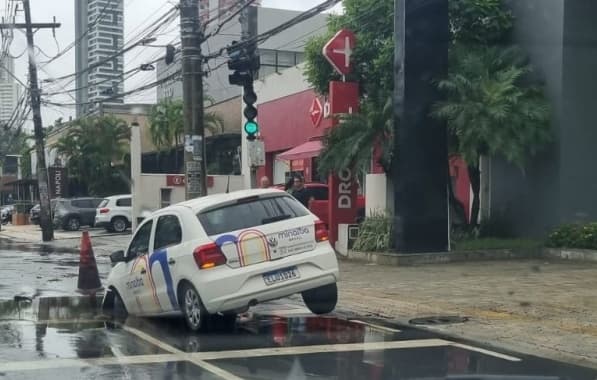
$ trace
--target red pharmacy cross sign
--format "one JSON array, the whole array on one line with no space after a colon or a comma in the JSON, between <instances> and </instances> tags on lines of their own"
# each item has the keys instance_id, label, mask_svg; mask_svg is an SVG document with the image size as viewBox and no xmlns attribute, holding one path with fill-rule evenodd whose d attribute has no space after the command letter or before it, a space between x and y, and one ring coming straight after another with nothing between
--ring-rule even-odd
<instances>
[{"instance_id":1,"label":"red pharmacy cross sign","mask_svg":"<svg viewBox=\"0 0 597 380\"><path fill-rule=\"evenodd\" d=\"M336 71L343 75L349 74L352 70L351 58L354 52L356 44L356 39L354 34L352 31L345 29L341 29L323 48L323 54Z\"/></svg>"}]
</instances>

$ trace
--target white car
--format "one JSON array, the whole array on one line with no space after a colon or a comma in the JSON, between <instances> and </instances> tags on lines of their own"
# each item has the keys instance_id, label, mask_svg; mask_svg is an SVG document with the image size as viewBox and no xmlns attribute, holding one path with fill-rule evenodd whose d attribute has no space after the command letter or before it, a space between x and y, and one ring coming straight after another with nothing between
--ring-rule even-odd
<instances>
[{"instance_id":1,"label":"white car","mask_svg":"<svg viewBox=\"0 0 597 380\"><path fill-rule=\"evenodd\" d=\"M108 231L121 233L126 231L131 225L132 204L131 195L118 195L105 198L97 207L94 226L104 228Z\"/></svg>"},{"instance_id":2,"label":"white car","mask_svg":"<svg viewBox=\"0 0 597 380\"><path fill-rule=\"evenodd\" d=\"M326 226L293 197L280 190L267 189L263 190L248 190L212 195L177 204L157 211L143 221L135 233L126 251L115 252L110 256L114 266L109 275L103 303L104 310L119 315L153 316L182 314L191 330L206 330L215 314L234 320L236 315L259 303L301 293L306 305L313 313L322 314L333 311L337 302L337 285L339 271L335 253L329 242Z\"/></svg>"}]
</instances>

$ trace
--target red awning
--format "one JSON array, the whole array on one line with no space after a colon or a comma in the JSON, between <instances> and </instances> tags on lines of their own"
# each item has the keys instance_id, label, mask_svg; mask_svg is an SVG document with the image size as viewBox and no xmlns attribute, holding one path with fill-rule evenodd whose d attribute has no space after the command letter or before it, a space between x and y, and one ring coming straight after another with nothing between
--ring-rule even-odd
<instances>
[{"instance_id":1,"label":"red awning","mask_svg":"<svg viewBox=\"0 0 597 380\"><path fill-rule=\"evenodd\" d=\"M322 149L322 144L321 140L315 140L313 141L309 141L278 155L277 158L279 160L297 160L315 157L317 157Z\"/></svg>"}]
</instances>

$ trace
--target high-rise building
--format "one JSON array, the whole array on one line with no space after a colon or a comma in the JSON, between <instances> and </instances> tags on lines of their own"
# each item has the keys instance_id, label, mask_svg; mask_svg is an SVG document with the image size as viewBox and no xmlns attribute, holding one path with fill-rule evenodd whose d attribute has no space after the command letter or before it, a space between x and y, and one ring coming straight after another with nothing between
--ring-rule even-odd
<instances>
[{"instance_id":1,"label":"high-rise building","mask_svg":"<svg viewBox=\"0 0 597 380\"><path fill-rule=\"evenodd\" d=\"M116 96L124 91L124 80L123 75L124 55L117 53L123 49L124 39L123 7L124 0L75 0L75 18L76 52L75 60L77 76L76 81L77 118L89 113L97 108L97 103L105 100L110 103L123 103L124 99Z\"/></svg>"},{"instance_id":2,"label":"high-rise building","mask_svg":"<svg viewBox=\"0 0 597 380\"><path fill-rule=\"evenodd\" d=\"M0 63L0 125L9 122L15 108L16 108L21 89L19 85L15 80L13 76L14 74L14 60L10 57L6 56Z\"/></svg>"}]
</instances>

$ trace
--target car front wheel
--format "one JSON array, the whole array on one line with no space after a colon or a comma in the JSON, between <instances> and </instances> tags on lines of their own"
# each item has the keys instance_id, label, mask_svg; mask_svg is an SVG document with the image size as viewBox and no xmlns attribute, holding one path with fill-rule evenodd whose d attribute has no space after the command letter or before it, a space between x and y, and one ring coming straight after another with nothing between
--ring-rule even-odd
<instances>
[{"instance_id":1,"label":"car front wheel","mask_svg":"<svg viewBox=\"0 0 597 380\"><path fill-rule=\"evenodd\" d=\"M198 293L191 283L184 283L181 288L180 306L183 313L186 324L191 331L207 331L211 317L205 308Z\"/></svg>"},{"instance_id":2,"label":"car front wheel","mask_svg":"<svg viewBox=\"0 0 597 380\"><path fill-rule=\"evenodd\" d=\"M302 297L307 307L312 313L320 315L321 314L326 314L332 312L335 308L337 303L338 295L337 287L336 283L333 283L302 292Z\"/></svg>"}]
</instances>

